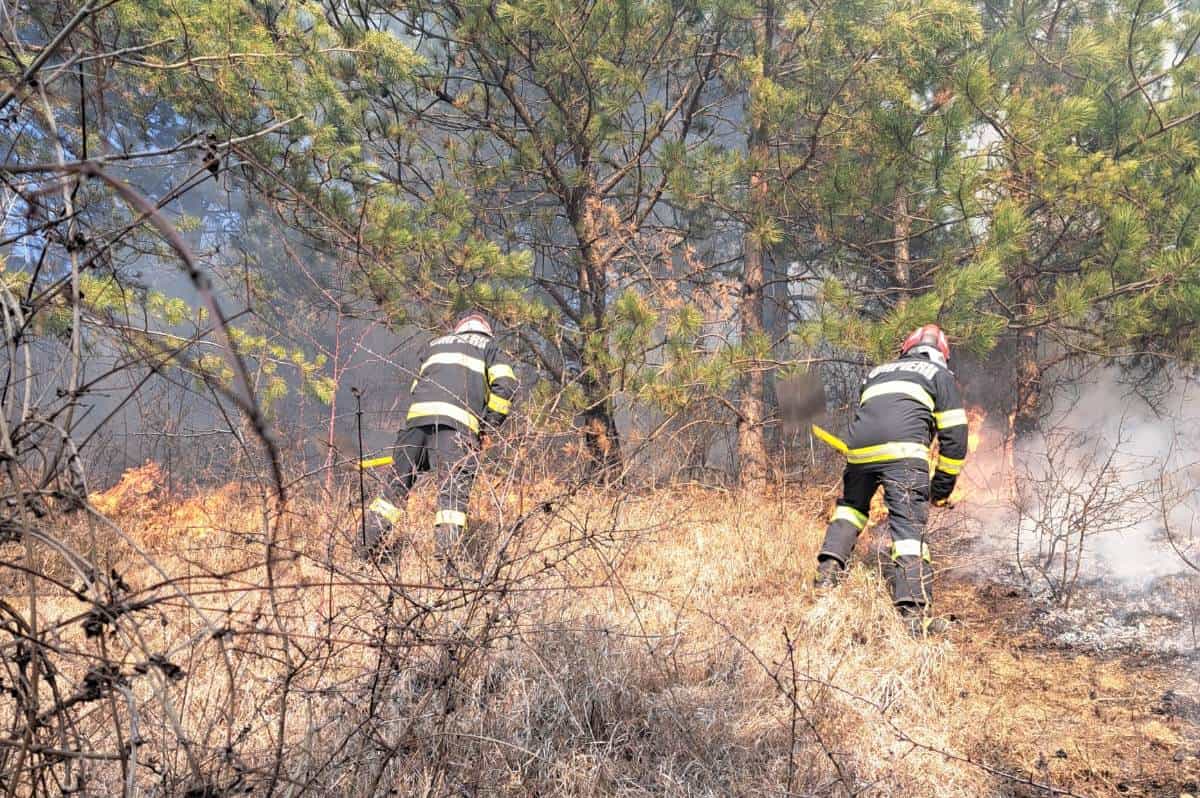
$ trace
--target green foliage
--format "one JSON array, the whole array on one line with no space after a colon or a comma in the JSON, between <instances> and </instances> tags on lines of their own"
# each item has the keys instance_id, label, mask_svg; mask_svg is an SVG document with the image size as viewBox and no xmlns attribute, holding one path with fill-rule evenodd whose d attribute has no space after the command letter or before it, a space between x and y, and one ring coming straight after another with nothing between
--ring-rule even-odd
<instances>
[{"instance_id":1,"label":"green foliage","mask_svg":"<svg viewBox=\"0 0 1200 798\"><path fill-rule=\"evenodd\" d=\"M229 330L231 342L249 369L260 407L267 416L271 417L277 404L289 395L292 385L326 406L332 403L337 387L336 381L321 372L327 364L324 355L318 355L310 359L302 349L287 346L267 335L253 333L243 328L234 327ZM214 376L232 388L233 373L225 360L218 367L209 361L207 376Z\"/></svg>"},{"instance_id":2,"label":"green foliage","mask_svg":"<svg viewBox=\"0 0 1200 798\"><path fill-rule=\"evenodd\" d=\"M198 135L247 139L225 157L221 178L295 237L280 243L276 226L256 239L239 278L250 297L286 309L232 332L266 405L277 405L291 385L322 404L336 397L330 365L274 328L318 318L287 319L290 286L263 266L291 242L298 261L315 252L339 274L338 313L367 298L390 324L440 327L465 308L484 308L520 332L527 359L549 372L537 395L558 413L611 407L614 393L671 410L729 391L765 363L824 353L886 358L912 326L936 320L960 349L981 355L1029 330L1080 356L1118 358L1134 353L1191 361L1200 354L1200 124L1198 11L1159 3L975 4L960 0L858 0L821 4L748 0L647 0L365 1L349 16L328 4L147 0L106 7L89 35L126 54L104 77L123 135L145 142ZM118 268L82 276L86 321L98 325L142 316L145 336L205 327L212 321L181 299L135 286ZM790 346L781 347L745 315L765 289L747 282L748 251L776 269L803 266L774 296L793 296ZM210 241L221 233L191 206L171 218L190 241ZM58 299L37 321L39 334L62 337L72 324L68 305ZM155 234L139 230L129 260L175 261ZM206 350L189 361L215 379L231 380L226 359ZM49 134L17 141L12 157L47 159ZM28 15L50 29L56 14L32 3ZM90 131L90 153L108 150L110 135ZM103 211L114 226L132 217L110 202ZM6 285L23 294L22 272L3 272ZM57 99L69 141L71 103ZM97 187L84 183L79 197L94 200Z\"/></svg>"},{"instance_id":3,"label":"green foliage","mask_svg":"<svg viewBox=\"0 0 1200 798\"><path fill-rule=\"evenodd\" d=\"M1148 6L1079 5L1069 8L1038 2L1018 8L992 10L986 36L976 24L948 24L941 30L925 29L938 43L931 50L918 43L906 47L894 73L863 84L878 99L864 104L855 142L832 159L820 189L820 203L831 212L821 234L843 248L821 297L820 316L799 329L799 339L809 347L827 339L837 347L878 357L889 353L906 329L929 320L942 323L955 343L983 355L1013 331L1031 328L1082 355L1119 358L1134 351L1191 358L1198 348L1193 310L1196 291L1193 247L1197 201L1194 172L1200 99L1182 87L1197 73L1196 58L1168 58L1194 39L1199 20L1194 12L1162 16ZM877 260L862 258L869 242L890 239L888 228L860 221L888 217L889 181L908 185L912 218L939 222L909 240L916 291L890 296L889 252L874 250ZM911 21L896 28L912 34Z\"/></svg>"}]
</instances>

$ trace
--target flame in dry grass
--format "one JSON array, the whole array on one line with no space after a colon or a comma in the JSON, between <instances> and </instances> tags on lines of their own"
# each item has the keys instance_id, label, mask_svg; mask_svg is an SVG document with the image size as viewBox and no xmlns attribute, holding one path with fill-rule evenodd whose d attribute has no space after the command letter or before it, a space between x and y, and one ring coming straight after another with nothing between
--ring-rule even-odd
<instances>
[{"instance_id":1,"label":"flame in dry grass","mask_svg":"<svg viewBox=\"0 0 1200 798\"><path fill-rule=\"evenodd\" d=\"M982 440L983 429L987 419L987 412L981 407L973 407L967 409L968 427L968 455L973 454L977 451Z\"/></svg>"},{"instance_id":2,"label":"flame in dry grass","mask_svg":"<svg viewBox=\"0 0 1200 798\"><path fill-rule=\"evenodd\" d=\"M222 510L238 506L239 491L232 485L225 485L182 500L169 496L164 488L166 481L161 465L149 460L145 464L126 470L115 485L88 498L98 512L119 522L143 544L152 549L175 546L181 542L202 540L218 528L217 519Z\"/></svg>"},{"instance_id":3,"label":"flame in dry grass","mask_svg":"<svg viewBox=\"0 0 1200 798\"><path fill-rule=\"evenodd\" d=\"M978 449L982 439L982 430L987 416L986 411L979 407L969 407L967 411L968 425L967 456L969 462ZM950 501L955 504L965 501L971 492L965 480L960 478L951 496Z\"/></svg>"},{"instance_id":4,"label":"flame in dry grass","mask_svg":"<svg viewBox=\"0 0 1200 798\"><path fill-rule=\"evenodd\" d=\"M104 491L89 496L90 503L101 513L107 516L138 513L157 505L156 493L163 483L163 475L161 467L153 461L148 461L143 465L129 469L123 473L117 484Z\"/></svg>"}]
</instances>

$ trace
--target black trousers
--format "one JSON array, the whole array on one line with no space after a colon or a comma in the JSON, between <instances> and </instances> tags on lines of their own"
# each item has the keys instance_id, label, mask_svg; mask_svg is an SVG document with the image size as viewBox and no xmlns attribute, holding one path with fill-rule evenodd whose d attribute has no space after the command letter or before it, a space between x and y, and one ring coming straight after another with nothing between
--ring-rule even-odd
<instances>
[{"instance_id":1,"label":"black trousers","mask_svg":"<svg viewBox=\"0 0 1200 798\"><path fill-rule=\"evenodd\" d=\"M439 546L450 546L459 542L466 527L469 498L478 468L480 447L478 436L449 427L436 425L412 425L399 432L393 452L393 462L389 479L384 492L384 508L390 507L391 502L402 506L420 473L433 470L438 484L438 503L434 520ZM378 498L371 509L380 506ZM386 517L387 511L375 510ZM391 506L391 511L400 512ZM386 519L394 522L395 517Z\"/></svg>"},{"instance_id":2,"label":"black trousers","mask_svg":"<svg viewBox=\"0 0 1200 798\"><path fill-rule=\"evenodd\" d=\"M930 481L928 464L920 460L901 460L863 465L848 464L844 470L842 496L830 522L818 560L832 559L846 566L858 536L867 523L871 500L879 486L883 486L893 544L891 552L894 568L892 583L895 604L926 605L932 598L932 574L930 553L924 538L929 509Z\"/></svg>"}]
</instances>

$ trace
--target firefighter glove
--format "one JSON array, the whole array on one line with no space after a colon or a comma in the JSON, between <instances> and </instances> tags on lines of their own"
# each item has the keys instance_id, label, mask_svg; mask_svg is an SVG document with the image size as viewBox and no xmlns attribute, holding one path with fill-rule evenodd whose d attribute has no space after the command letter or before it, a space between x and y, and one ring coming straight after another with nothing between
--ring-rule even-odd
<instances>
[{"instance_id":1,"label":"firefighter glove","mask_svg":"<svg viewBox=\"0 0 1200 798\"><path fill-rule=\"evenodd\" d=\"M956 481L956 476L946 474L938 470L934 475L931 481L931 488L930 493L931 499L935 505L940 506L946 503L953 492Z\"/></svg>"}]
</instances>

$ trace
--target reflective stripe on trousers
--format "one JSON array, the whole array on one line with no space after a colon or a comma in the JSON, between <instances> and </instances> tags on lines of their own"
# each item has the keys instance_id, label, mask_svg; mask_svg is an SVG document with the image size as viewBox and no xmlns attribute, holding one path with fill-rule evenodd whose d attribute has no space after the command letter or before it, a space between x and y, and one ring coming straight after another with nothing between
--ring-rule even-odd
<instances>
[{"instance_id":1,"label":"reflective stripe on trousers","mask_svg":"<svg viewBox=\"0 0 1200 798\"><path fill-rule=\"evenodd\" d=\"M846 465L843 478L843 492L827 530L819 557L823 559L833 559L844 565L848 563L862 526L858 524L860 515L865 522L872 496L881 485L888 510L888 526L897 555L893 561L893 598L898 603L926 604L931 596L931 570L924 556L928 550L923 541L929 506L929 473L926 465L910 460L891 461Z\"/></svg>"},{"instance_id":2,"label":"reflective stripe on trousers","mask_svg":"<svg viewBox=\"0 0 1200 798\"><path fill-rule=\"evenodd\" d=\"M850 522L859 532L865 527L868 520L867 515L851 507L842 505L838 505L831 517L831 522L840 520Z\"/></svg>"},{"instance_id":3,"label":"reflective stripe on trousers","mask_svg":"<svg viewBox=\"0 0 1200 798\"><path fill-rule=\"evenodd\" d=\"M465 512L459 510L447 509L439 509L435 514L434 525L441 525L446 524L461 527L467 526L467 516Z\"/></svg>"},{"instance_id":4,"label":"reflective stripe on trousers","mask_svg":"<svg viewBox=\"0 0 1200 798\"><path fill-rule=\"evenodd\" d=\"M450 427L434 425L412 425L399 433L393 452L393 462L388 483L383 495L371 504L373 511L377 507L386 512L389 507L399 516L400 511L395 505L402 505L420 473L433 470L437 479L439 492L435 525L466 526L469 498L478 467L478 440L473 436Z\"/></svg>"}]
</instances>

